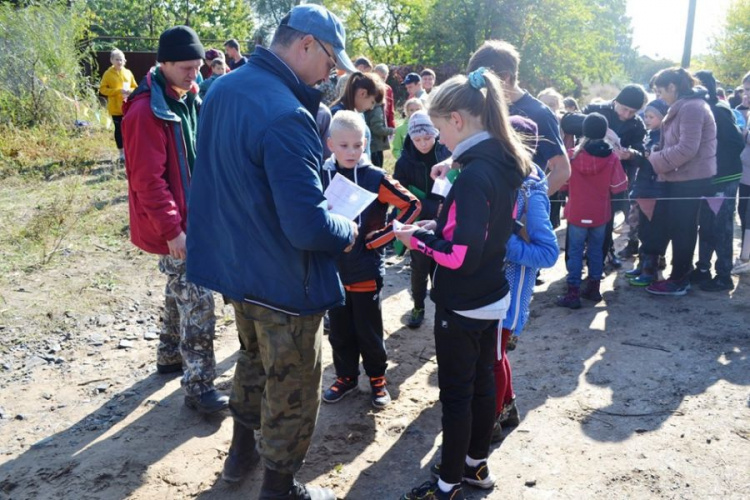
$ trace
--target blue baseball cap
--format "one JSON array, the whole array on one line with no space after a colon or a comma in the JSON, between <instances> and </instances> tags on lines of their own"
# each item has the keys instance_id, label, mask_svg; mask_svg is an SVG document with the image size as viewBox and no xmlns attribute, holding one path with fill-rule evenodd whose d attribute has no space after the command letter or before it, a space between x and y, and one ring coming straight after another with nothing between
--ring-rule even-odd
<instances>
[{"instance_id":1,"label":"blue baseball cap","mask_svg":"<svg viewBox=\"0 0 750 500\"><path fill-rule=\"evenodd\" d=\"M344 26L335 15L322 6L314 4L307 4L294 7L290 12L287 26L300 32L311 35L317 39L332 45L339 68L351 73L357 71L345 50L346 37Z\"/></svg>"}]
</instances>

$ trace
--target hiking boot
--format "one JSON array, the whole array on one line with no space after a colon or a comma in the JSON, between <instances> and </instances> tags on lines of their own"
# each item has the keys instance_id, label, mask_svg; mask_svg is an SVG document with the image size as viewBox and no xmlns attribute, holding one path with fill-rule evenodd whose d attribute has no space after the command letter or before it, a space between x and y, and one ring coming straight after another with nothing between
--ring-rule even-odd
<instances>
[{"instance_id":1,"label":"hiking boot","mask_svg":"<svg viewBox=\"0 0 750 500\"><path fill-rule=\"evenodd\" d=\"M638 254L638 250L639 244L637 240L629 240L626 246L616 254L621 258L628 259Z\"/></svg>"},{"instance_id":2,"label":"hiking boot","mask_svg":"<svg viewBox=\"0 0 750 500\"><path fill-rule=\"evenodd\" d=\"M730 276L721 276L717 275L716 277L709 281L700 284L700 289L704 291L710 292L725 291L730 291L734 289L734 284Z\"/></svg>"},{"instance_id":3,"label":"hiking boot","mask_svg":"<svg viewBox=\"0 0 750 500\"><path fill-rule=\"evenodd\" d=\"M419 328L424 321L425 309L423 308L418 308L414 307L411 312L407 323L407 327L414 329Z\"/></svg>"},{"instance_id":4,"label":"hiking boot","mask_svg":"<svg viewBox=\"0 0 750 500\"><path fill-rule=\"evenodd\" d=\"M692 285L699 285L708 281L712 281L712 278L710 270L706 270L702 269L696 267L689 275L689 280Z\"/></svg>"},{"instance_id":5,"label":"hiking boot","mask_svg":"<svg viewBox=\"0 0 750 500\"><path fill-rule=\"evenodd\" d=\"M556 304L561 307L566 307L572 309L577 309L581 308L580 294L580 290L579 286L568 285L568 289L566 295L558 297Z\"/></svg>"},{"instance_id":6,"label":"hiking boot","mask_svg":"<svg viewBox=\"0 0 750 500\"><path fill-rule=\"evenodd\" d=\"M743 260L739 258L736 259L733 267L731 273L736 275L750 272L750 260Z\"/></svg>"},{"instance_id":7,"label":"hiking boot","mask_svg":"<svg viewBox=\"0 0 750 500\"><path fill-rule=\"evenodd\" d=\"M483 460L479 465L473 467L466 464L464 464L464 470L462 478L462 482L464 482L475 487L483 489L492 489L495 483L495 479L489 471L487 461ZM430 469L431 473L436 480L440 478L440 464L433 464Z\"/></svg>"},{"instance_id":8,"label":"hiking boot","mask_svg":"<svg viewBox=\"0 0 750 500\"><path fill-rule=\"evenodd\" d=\"M222 479L229 483L235 483L241 481L253 468L260 460L260 456L256 449L256 442L253 429L246 427L235 420L234 423L232 439L230 447L222 472Z\"/></svg>"},{"instance_id":9,"label":"hiking boot","mask_svg":"<svg viewBox=\"0 0 750 500\"><path fill-rule=\"evenodd\" d=\"M510 428L518 426L520 423L520 413L516 404L516 399L514 396L509 404L504 405L502 412L498 417L497 420L504 428Z\"/></svg>"},{"instance_id":10,"label":"hiking boot","mask_svg":"<svg viewBox=\"0 0 750 500\"><path fill-rule=\"evenodd\" d=\"M400 500L465 500L465 497L461 488L461 485L457 485L452 488L450 492L444 492L439 489L437 481L432 482L428 481L413 489L410 492L403 495Z\"/></svg>"},{"instance_id":11,"label":"hiking boot","mask_svg":"<svg viewBox=\"0 0 750 500\"><path fill-rule=\"evenodd\" d=\"M388 405L391 401L391 397L387 389L385 375L380 377L370 377L371 393L371 399L372 405L376 408L382 408Z\"/></svg>"},{"instance_id":12,"label":"hiking boot","mask_svg":"<svg viewBox=\"0 0 750 500\"><path fill-rule=\"evenodd\" d=\"M259 500L336 500L336 496L333 491L327 488L308 487L298 482L292 474L284 473L276 471L266 468L260 493Z\"/></svg>"},{"instance_id":13,"label":"hiking boot","mask_svg":"<svg viewBox=\"0 0 750 500\"><path fill-rule=\"evenodd\" d=\"M329 389L325 390L322 397L322 400L327 403L337 403L347 395L356 390L357 386L357 379L352 377L338 377Z\"/></svg>"},{"instance_id":14,"label":"hiking boot","mask_svg":"<svg viewBox=\"0 0 750 500\"><path fill-rule=\"evenodd\" d=\"M589 279L587 282L586 288L580 293L580 297L589 300L596 302L600 302L602 300L602 296L600 292L600 280Z\"/></svg>"},{"instance_id":15,"label":"hiking boot","mask_svg":"<svg viewBox=\"0 0 750 500\"><path fill-rule=\"evenodd\" d=\"M181 361L180 363L168 364L161 364L157 363L157 372L160 374L170 374L184 371Z\"/></svg>"},{"instance_id":16,"label":"hiking boot","mask_svg":"<svg viewBox=\"0 0 750 500\"><path fill-rule=\"evenodd\" d=\"M672 296L684 296L690 288L690 280L686 278L681 280L668 279L666 280L655 281L646 288L647 292L655 295Z\"/></svg>"},{"instance_id":17,"label":"hiking boot","mask_svg":"<svg viewBox=\"0 0 750 500\"><path fill-rule=\"evenodd\" d=\"M217 389L212 389L198 396L186 395L184 401L186 406L203 414L211 414L219 412L228 408L229 402L229 397L220 393Z\"/></svg>"}]
</instances>

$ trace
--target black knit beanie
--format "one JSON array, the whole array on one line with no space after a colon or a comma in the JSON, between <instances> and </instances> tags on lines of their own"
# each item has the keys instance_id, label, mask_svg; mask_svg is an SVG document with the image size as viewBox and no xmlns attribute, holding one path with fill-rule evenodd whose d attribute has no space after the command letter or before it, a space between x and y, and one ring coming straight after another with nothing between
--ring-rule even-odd
<instances>
[{"instance_id":1,"label":"black knit beanie","mask_svg":"<svg viewBox=\"0 0 750 500\"><path fill-rule=\"evenodd\" d=\"M618 103L636 110L640 110L645 103L647 97L645 91L640 85L630 84L623 88L615 99Z\"/></svg>"},{"instance_id":2,"label":"black knit beanie","mask_svg":"<svg viewBox=\"0 0 750 500\"><path fill-rule=\"evenodd\" d=\"M597 113L592 113L587 115L583 122L583 133L584 137L594 140L603 139L606 135L608 128L608 121L604 115Z\"/></svg>"},{"instance_id":3,"label":"black knit beanie","mask_svg":"<svg viewBox=\"0 0 750 500\"><path fill-rule=\"evenodd\" d=\"M196 60L205 58L205 53L204 48L195 31L189 27L180 25L167 29L160 35L157 53L157 62L172 62Z\"/></svg>"}]
</instances>

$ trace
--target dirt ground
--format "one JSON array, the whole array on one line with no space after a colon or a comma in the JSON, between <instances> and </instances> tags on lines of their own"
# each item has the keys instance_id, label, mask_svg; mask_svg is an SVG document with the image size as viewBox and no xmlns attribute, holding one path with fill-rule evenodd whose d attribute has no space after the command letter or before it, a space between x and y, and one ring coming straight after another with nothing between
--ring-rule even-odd
<instances>
[{"instance_id":1,"label":"dirt ground","mask_svg":"<svg viewBox=\"0 0 750 500\"><path fill-rule=\"evenodd\" d=\"M493 492L465 489L470 499L647 498L750 498L750 282L740 277L735 292L716 295L693 290L684 298L658 298L628 286L620 272L610 272L604 281L604 302L573 311L555 307L554 300L564 289L563 259L543 273L544 285L537 286L529 326L510 356L522 423L491 451L490 466L499 482ZM257 470L239 487L229 487L218 478L231 438L232 421L227 415L205 418L185 408L178 379L155 373L155 353L164 280L156 269L156 259L133 249L126 241L127 207L120 182L99 189L118 231L63 244L53 262L38 269L9 271L0 278L0 499L257 498L261 472ZM362 393L333 406L322 405L316 434L299 479L333 488L341 499L394 499L429 478L428 466L439 458L440 420L431 308L421 329L411 331L401 325L410 307L407 260L390 256L383 305L393 403L380 412L370 406L363 377ZM221 390L230 389L238 344L232 313L217 296L216 353ZM23 223L28 214L9 215L4 201L23 195L23 187L0 186L0 207L6 224ZM325 385L334 379L330 347L325 341Z\"/></svg>"}]
</instances>

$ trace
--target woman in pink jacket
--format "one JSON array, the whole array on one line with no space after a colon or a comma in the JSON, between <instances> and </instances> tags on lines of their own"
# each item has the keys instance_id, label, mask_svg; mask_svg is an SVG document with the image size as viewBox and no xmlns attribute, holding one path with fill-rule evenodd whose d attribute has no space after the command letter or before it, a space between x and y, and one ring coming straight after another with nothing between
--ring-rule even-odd
<instances>
[{"instance_id":1,"label":"woman in pink jacket","mask_svg":"<svg viewBox=\"0 0 750 500\"><path fill-rule=\"evenodd\" d=\"M665 182L665 197L657 202L651 226L652 237L644 238L643 252L647 257L663 255L669 243L672 242L672 270L669 279L656 281L646 289L651 294L679 296L686 294L690 287L689 277L693 267L692 263L697 237L697 218L702 196L707 194L710 180L716 173L716 123L702 89L692 89L696 82L690 73L681 68L668 68L656 73L651 82L658 96L670 106L662 125L661 143L648 157L660 180Z\"/></svg>"}]
</instances>

